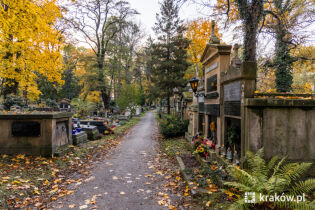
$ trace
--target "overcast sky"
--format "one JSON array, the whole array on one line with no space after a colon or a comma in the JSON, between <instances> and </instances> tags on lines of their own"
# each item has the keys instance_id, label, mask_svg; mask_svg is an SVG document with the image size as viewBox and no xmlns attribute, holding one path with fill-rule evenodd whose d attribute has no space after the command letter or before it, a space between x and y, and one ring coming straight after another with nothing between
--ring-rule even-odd
<instances>
[{"instance_id":1,"label":"overcast sky","mask_svg":"<svg viewBox=\"0 0 315 210\"><path fill-rule=\"evenodd\" d=\"M137 22L140 21L146 30L147 33L152 34L153 34L152 28L154 25L156 21L156 13L159 13L160 9L160 7L159 2L163 0L129 0L131 7L136 9L136 10L141 14L137 16ZM202 15L198 13L198 10L196 5L185 3L187 4L184 4L180 11L180 17L185 20L190 20L195 19L202 16Z\"/></svg>"}]
</instances>

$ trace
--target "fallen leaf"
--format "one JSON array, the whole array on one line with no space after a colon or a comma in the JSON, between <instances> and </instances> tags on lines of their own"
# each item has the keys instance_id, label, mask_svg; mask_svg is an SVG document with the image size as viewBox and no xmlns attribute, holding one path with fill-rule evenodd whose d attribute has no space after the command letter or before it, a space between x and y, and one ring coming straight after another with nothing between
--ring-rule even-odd
<instances>
[{"instance_id":1,"label":"fallen leaf","mask_svg":"<svg viewBox=\"0 0 315 210\"><path fill-rule=\"evenodd\" d=\"M39 207L43 204L41 203L36 203L35 206L37 207Z\"/></svg>"},{"instance_id":2,"label":"fallen leaf","mask_svg":"<svg viewBox=\"0 0 315 210\"><path fill-rule=\"evenodd\" d=\"M85 209L89 207L87 205L83 205L78 207L80 208L78 209Z\"/></svg>"},{"instance_id":3,"label":"fallen leaf","mask_svg":"<svg viewBox=\"0 0 315 210\"><path fill-rule=\"evenodd\" d=\"M212 201L208 201L206 204L207 208L208 207L210 206Z\"/></svg>"},{"instance_id":4,"label":"fallen leaf","mask_svg":"<svg viewBox=\"0 0 315 210\"><path fill-rule=\"evenodd\" d=\"M158 204L161 205L165 205L166 203L166 201L165 200L162 200L158 201Z\"/></svg>"},{"instance_id":5,"label":"fallen leaf","mask_svg":"<svg viewBox=\"0 0 315 210\"><path fill-rule=\"evenodd\" d=\"M70 206L69 204L69 208L75 208L77 206L75 204L71 204Z\"/></svg>"}]
</instances>

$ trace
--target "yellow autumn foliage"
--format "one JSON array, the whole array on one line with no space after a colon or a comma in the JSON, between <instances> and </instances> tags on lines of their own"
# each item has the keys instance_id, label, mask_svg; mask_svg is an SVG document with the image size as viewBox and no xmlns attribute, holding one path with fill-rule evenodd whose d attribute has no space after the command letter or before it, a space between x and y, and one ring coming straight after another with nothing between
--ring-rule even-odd
<instances>
[{"instance_id":1,"label":"yellow autumn foliage","mask_svg":"<svg viewBox=\"0 0 315 210\"><path fill-rule=\"evenodd\" d=\"M98 103L100 103L100 93L101 95L100 91L90 91L87 96L87 101L97 104Z\"/></svg>"},{"instance_id":2,"label":"yellow autumn foliage","mask_svg":"<svg viewBox=\"0 0 315 210\"><path fill-rule=\"evenodd\" d=\"M188 29L186 33L186 36L191 42L187 50L189 55L190 61L192 63L199 63L204 50L205 50L206 45L210 38L211 34L211 21L208 19L204 19L200 18L190 22L187 25ZM219 33L218 34L218 29L219 28L215 27L215 33L217 37L221 37Z\"/></svg>"},{"instance_id":3,"label":"yellow autumn foliage","mask_svg":"<svg viewBox=\"0 0 315 210\"><path fill-rule=\"evenodd\" d=\"M36 99L41 93L38 89L36 81L39 75L46 77L48 81L56 85L62 85L62 61L61 50L63 37L55 27L58 19L62 17L60 9L56 4L56 0L1 0L0 13L0 55L1 59L0 72L0 78L5 85L13 85L8 82L13 81L18 83L20 90L27 92L27 97L31 99Z\"/></svg>"},{"instance_id":4,"label":"yellow autumn foliage","mask_svg":"<svg viewBox=\"0 0 315 210\"><path fill-rule=\"evenodd\" d=\"M189 60L193 65L194 70L190 68L187 72L185 76L185 78L190 79L195 74L194 72L195 70L200 71L199 73L200 77L202 73L201 69L202 71L200 60L201 57L210 38L212 32L211 31L211 21L208 19L204 19L200 18L187 23L187 27L188 29L185 35L190 41L190 44L187 50L189 56ZM218 32L218 28L216 25L215 30L215 32L216 36L220 38L221 36Z\"/></svg>"}]
</instances>

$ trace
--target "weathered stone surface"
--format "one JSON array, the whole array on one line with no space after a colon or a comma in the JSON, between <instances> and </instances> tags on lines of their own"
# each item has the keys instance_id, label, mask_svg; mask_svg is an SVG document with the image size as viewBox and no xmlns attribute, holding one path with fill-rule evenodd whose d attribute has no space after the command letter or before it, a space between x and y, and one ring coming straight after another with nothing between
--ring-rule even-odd
<instances>
[{"instance_id":1,"label":"weathered stone surface","mask_svg":"<svg viewBox=\"0 0 315 210\"><path fill-rule=\"evenodd\" d=\"M224 101L241 101L241 81L237 81L224 85Z\"/></svg>"},{"instance_id":2,"label":"weathered stone surface","mask_svg":"<svg viewBox=\"0 0 315 210\"><path fill-rule=\"evenodd\" d=\"M96 139L99 134L97 127L95 126L81 125L82 130L86 132L88 136L88 139L91 140L96 140Z\"/></svg>"},{"instance_id":3,"label":"weathered stone surface","mask_svg":"<svg viewBox=\"0 0 315 210\"><path fill-rule=\"evenodd\" d=\"M297 107L295 108L304 107L315 107L315 100L306 100L300 99L302 100L296 99L284 99L286 100L281 99L277 99L265 98L267 99L261 98L255 98L250 99L246 99L245 102L245 106L252 107L267 107L265 106L272 107L293 107L291 108Z\"/></svg>"},{"instance_id":4,"label":"weathered stone surface","mask_svg":"<svg viewBox=\"0 0 315 210\"><path fill-rule=\"evenodd\" d=\"M222 72L221 75L221 84L228 83L233 81L245 79L246 80L254 80L256 79L257 65L255 62L243 62L240 68L236 68L232 66L230 66L227 72Z\"/></svg>"},{"instance_id":5,"label":"weathered stone surface","mask_svg":"<svg viewBox=\"0 0 315 210\"><path fill-rule=\"evenodd\" d=\"M1 114L0 112L0 119L21 119L25 120L30 119L55 119L72 117L73 113L65 112L53 112L49 113L45 112L34 112L32 113L11 113Z\"/></svg>"},{"instance_id":6,"label":"weathered stone surface","mask_svg":"<svg viewBox=\"0 0 315 210\"><path fill-rule=\"evenodd\" d=\"M72 124L71 119L72 113L41 113L27 114L11 113L9 114L0 114L0 153L5 154L19 154L36 155L49 156L53 154L56 150L59 147L66 144L72 144L72 139L71 128ZM29 136L12 136L12 124L15 122L36 122L40 123L40 136L35 137Z\"/></svg>"},{"instance_id":7,"label":"weathered stone surface","mask_svg":"<svg viewBox=\"0 0 315 210\"><path fill-rule=\"evenodd\" d=\"M283 156L287 156L290 161L298 161L315 162L315 111L314 100L306 100L260 99L247 99L245 105L246 105L245 114L245 146L246 150L257 151L260 147L265 147L265 157L268 159L276 155ZM313 167L313 171L315 175L315 167Z\"/></svg>"},{"instance_id":8,"label":"weathered stone surface","mask_svg":"<svg viewBox=\"0 0 315 210\"><path fill-rule=\"evenodd\" d=\"M73 143L73 145L78 145L82 143L84 143L88 141L88 136L86 132L82 131L79 133L75 133L77 134L72 135Z\"/></svg>"}]
</instances>

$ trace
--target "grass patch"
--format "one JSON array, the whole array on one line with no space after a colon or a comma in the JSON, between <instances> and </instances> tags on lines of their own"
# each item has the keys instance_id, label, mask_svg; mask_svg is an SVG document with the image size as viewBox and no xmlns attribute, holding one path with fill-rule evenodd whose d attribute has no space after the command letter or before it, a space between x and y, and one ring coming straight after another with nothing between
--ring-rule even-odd
<instances>
[{"instance_id":1,"label":"grass patch","mask_svg":"<svg viewBox=\"0 0 315 210\"><path fill-rule=\"evenodd\" d=\"M174 138L166 139L161 140L160 144L161 148L161 151L169 156L170 157L174 157L177 153L177 155L181 154L185 154L190 152L192 148L190 144L182 137L178 138Z\"/></svg>"},{"instance_id":2,"label":"grass patch","mask_svg":"<svg viewBox=\"0 0 315 210\"><path fill-rule=\"evenodd\" d=\"M73 194L73 191L67 191L68 185L82 181L82 177L89 175L88 165L95 160L100 159L112 149L116 147L119 143L119 138L125 134L131 127L141 120L141 118L133 118L124 125L114 129L114 134L106 136L99 140L93 141L77 146L70 145L66 147L64 155L60 157L39 157L20 155L0 155L0 209L8 209L23 208L34 205L39 208L45 207L45 203L52 201L69 194ZM72 177L76 175L76 180Z\"/></svg>"}]
</instances>

